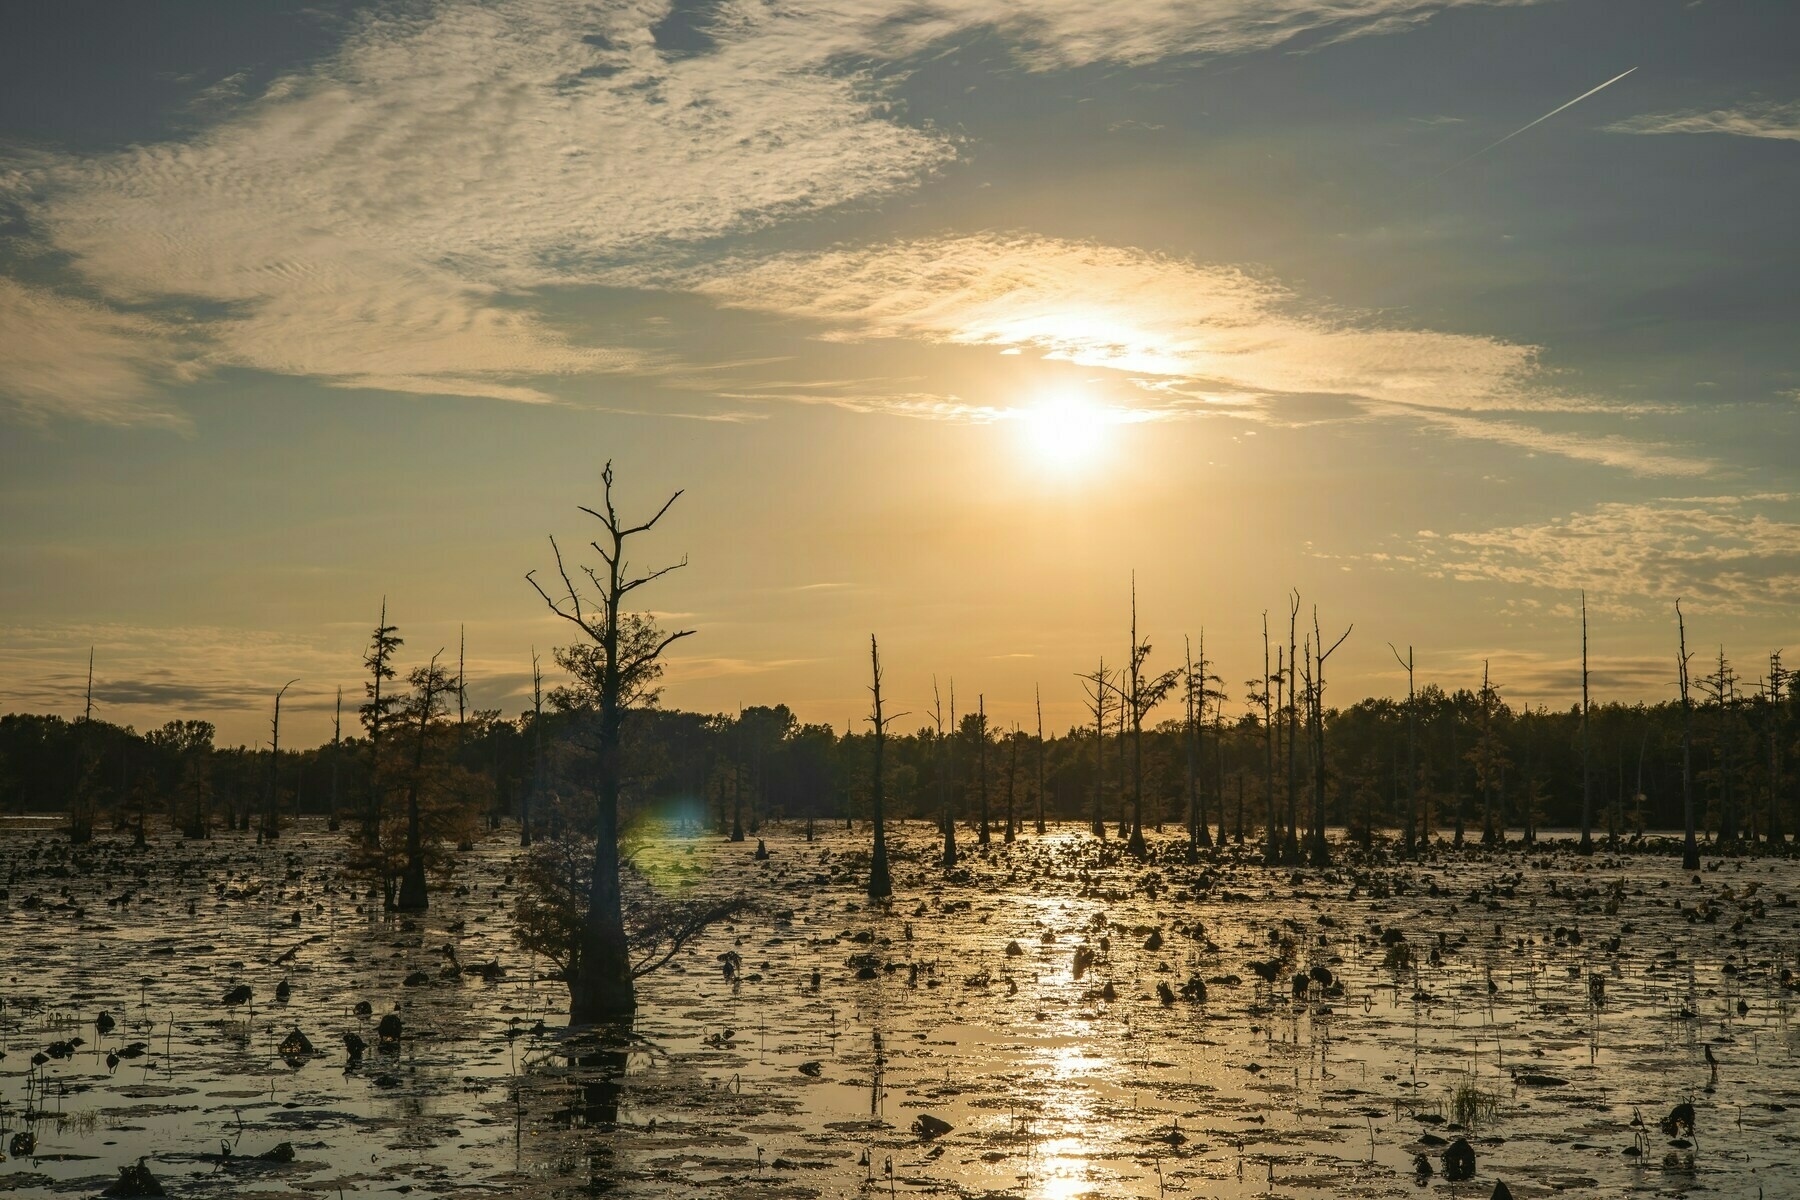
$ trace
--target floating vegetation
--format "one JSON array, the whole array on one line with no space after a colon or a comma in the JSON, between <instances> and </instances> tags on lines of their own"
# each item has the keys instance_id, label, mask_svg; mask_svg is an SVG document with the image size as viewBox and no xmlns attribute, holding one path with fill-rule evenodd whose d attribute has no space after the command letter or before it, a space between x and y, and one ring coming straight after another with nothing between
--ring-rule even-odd
<instances>
[{"instance_id":1,"label":"floating vegetation","mask_svg":"<svg viewBox=\"0 0 1800 1200\"><path fill-rule=\"evenodd\" d=\"M895 900L866 901L867 833L763 823L757 842L666 833L637 850L647 873L700 903L750 893L763 902L700 934L640 985L641 1012L630 1028L565 1029L568 989L514 937L519 851L503 834L475 841L427 912L393 915L345 863L344 838L304 821L272 847L229 833L199 844L153 834L147 854L102 839L78 850L32 829L0 833L0 945L16 956L0 986L0 1193L98 1195L140 1168L171 1196L498 1194L541 1200L596 1191L680 1200L899 1194L1382 1197L1467 1176L1470 1196L1693 1191L1748 1195L1789 1169L1800 1043L1793 1024L1800 861L1730 860L1695 877L1672 858L1582 858L1556 846L1442 853L1412 864L1347 851L1334 869L1270 869L1233 847L1186 864L1181 841L1152 839L1145 864L1069 825L966 851L946 876L935 827L898 821L888 831ZM130 919L90 920L124 878L135 893Z\"/></svg>"}]
</instances>

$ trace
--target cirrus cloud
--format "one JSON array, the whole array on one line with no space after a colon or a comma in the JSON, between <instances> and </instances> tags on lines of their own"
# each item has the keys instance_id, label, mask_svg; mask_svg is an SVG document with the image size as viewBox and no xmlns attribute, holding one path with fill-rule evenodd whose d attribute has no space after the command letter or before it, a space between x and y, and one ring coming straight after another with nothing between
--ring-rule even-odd
<instances>
[{"instance_id":1,"label":"cirrus cloud","mask_svg":"<svg viewBox=\"0 0 1800 1200\"><path fill-rule=\"evenodd\" d=\"M1027 71L1263 50L1312 33L1331 39L1398 30L1450 7L1526 3L1522 0L1173 0L1123 7L1098 0L923 0L900 11L874 0L778 7L732 0L687 10L690 45L672 44L670 3L511 0L471 3L386 5L363 17L335 53L248 98L213 97L217 122L191 138L90 157L35 154L0 175L0 196L14 202L40 245L64 257L90 308L76 322L91 342L103 333L162 351L111 352L116 375L88 401L23 354L0 355L0 374L34 406L105 420L140 416L161 372L178 360L311 377L328 385L546 401L544 379L655 366L632 347L580 345L541 314L540 289L614 281L621 264L698 257L708 241L895 195L940 171L959 154L958 139L899 113L890 90L915 59L979 34L998 36ZM1405 348L1364 343L1369 371ZM159 321L145 314L159 306L184 315ZM186 357L197 336L205 355Z\"/></svg>"}]
</instances>

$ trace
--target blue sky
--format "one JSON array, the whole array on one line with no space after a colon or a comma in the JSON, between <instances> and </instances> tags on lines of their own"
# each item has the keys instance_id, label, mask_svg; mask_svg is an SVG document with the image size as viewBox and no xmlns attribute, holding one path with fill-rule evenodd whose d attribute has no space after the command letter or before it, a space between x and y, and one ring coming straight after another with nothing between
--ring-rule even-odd
<instances>
[{"instance_id":1,"label":"blue sky","mask_svg":"<svg viewBox=\"0 0 1800 1200\"><path fill-rule=\"evenodd\" d=\"M1800 289L1792 198L1800 178L1800 12L1785 4L1313 0L879 4L57 5L12 22L0 59L0 705L72 712L93 644L104 713L121 721L210 716L231 739L256 740L267 693L298 674L305 735L318 736L383 596L422 659L467 626L474 698L514 711L531 655L563 638L521 576L548 561L547 533L573 539L609 456L629 503L688 488L650 552L691 559L651 600L699 631L670 666L668 702L709 709L781 701L840 726L861 709L862 639L882 635L895 687L926 695L934 672L1021 721L1040 682L1053 725L1075 718L1074 672L1122 648L1131 571L1160 655L1203 630L1229 681L1259 670L1261 612L1283 612L1287 587L1357 633L1333 661L1340 698L1397 686L1387 642L1415 644L1426 677L1468 684L1486 661L1518 702L1569 703L1578 590L1588 590L1601 693L1650 699L1671 686L1673 601L1684 595L1694 637L1754 665L1791 636L1800 587ZM1494 147L1561 104L1634 67L1627 77Z\"/></svg>"}]
</instances>

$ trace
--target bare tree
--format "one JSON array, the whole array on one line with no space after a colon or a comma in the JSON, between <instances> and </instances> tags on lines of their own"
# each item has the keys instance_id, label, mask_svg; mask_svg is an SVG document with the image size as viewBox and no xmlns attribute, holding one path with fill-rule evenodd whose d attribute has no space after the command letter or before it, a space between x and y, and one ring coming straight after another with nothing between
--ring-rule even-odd
<instances>
[{"instance_id":1,"label":"bare tree","mask_svg":"<svg viewBox=\"0 0 1800 1200\"><path fill-rule=\"evenodd\" d=\"M1323 696L1325 687L1325 669L1327 661L1350 635L1355 625L1350 625L1329 649L1325 648L1319 628L1316 606L1314 612L1315 665L1316 677L1310 689L1311 701L1312 741L1314 761L1314 808L1311 841L1311 866L1322 867L1329 865L1329 851L1326 836L1326 803L1325 798L1327 767L1326 761Z\"/></svg>"},{"instance_id":2,"label":"bare tree","mask_svg":"<svg viewBox=\"0 0 1800 1200\"><path fill-rule=\"evenodd\" d=\"M282 700L286 690L297 680L291 680L275 693L272 722L271 761L268 798L263 817L259 825L257 840L259 844L266 838L271 840L279 837L279 731Z\"/></svg>"},{"instance_id":3,"label":"bare tree","mask_svg":"<svg viewBox=\"0 0 1800 1200\"><path fill-rule=\"evenodd\" d=\"M1416 757L1416 696L1414 682L1414 658L1413 647L1409 645L1407 656L1402 660L1393 644L1388 644L1398 663L1406 669L1408 677L1407 717L1408 729L1407 783L1402 818L1403 823L1402 850L1404 856L1411 857L1414 846L1414 835L1417 822L1418 777Z\"/></svg>"},{"instance_id":4,"label":"bare tree","mask_svg":"<svg viewBox=\"0 0 1800 1200\"><path fill-rule=\"evenodd\" d=\"M989 746L988 724L985 715L984 694L978 694L978 711L974 725L978 741L977 776L979 822L976 843L984 848L990 844L990 828L988 798L988 763L987 758Z\"/></svg>"},{"instance_id":5,"label":"bare tree","mask_svg":"<svg viewBox=\"0 0 1800 1200\"><path fill-rule=\"evenodd\" d=\"M336 690L331 751L331 765L328 816L328 831L335 832L340 828L339 809L339 761L341 737L342 689L340 685Z\"/></svg>"},{"instance_id":6,"label":"bare tree","mask_svg":"<svg viewBox=\"0 0 1800 1200\"><path fill-rule=\"evenodd\" d=\"M873 763L871 789L873 832L873 850L868 895L872 901L886 900L893 892L885 836L884 811L884 749L888 725L906 714L884 715L881 688L882 675L876 638L871 634L872 694L872 711L869 719L873 729Z\"/></svg>"},{"instance_id":7,"label":"bare tree","mask_svg":"<svg viewBox=\"0 0 1800 1200\"><path fill-rule=\"evenodd\" d=\"M1593 848L1591 828L1590 713L1587 616L1584 589L1581 594L1582 650L1582 691L1580 731L1582 760L1581 771L1581 825L1578 851L1584 855L1591 855Z\"/></svg>"},{"instance_id":8,"label":"bare tree","mask_svg":"<svg viewBox=\"0 0 1800 1200\"><path fill-rule=\"evenodd\" d=\"M1015 795L1018 761L1018 748L1021 734L1016 724L1008 739L1009 753L1005 794L1005 822L1002 841L1007 844L1012 844L1015 840Z\"/></svg>"},{"instance_id":9,"label":"bare tree","mask_svg":"<svg viewBox=\"0 0 1800 1200\"><path fill-rule=\"evenodd\" d=\"M1046 831L1044 812L1045 790L1045 746L1042 714L1041 689L1034 684L1034 694L1036 701L1037 724L1036 765L1037 784L1036 789L1036 810L1035 833L1042 836Z\"/></svg>"},{"instance_id":10,"label":"bare tree","mask_svg":"<svg viewBox=\"0 0 1800 1200\"><path fill-rule=\"evenodd\" d=\"M1781 798L1783 777L1782 750L1782 714L1790 679L1782 664L1782 650L1776 649L1769 654L1769 670L1765 685L1768 706L1767 753L1769 824L1769 839L1772 844L1780 845L1786 842L1781 813Z\"/></svg>"},{"instance_id":11,"label":"bare tree","mask_svg":"<svg viewBox=\"0 0 1800 1200\"><path fill-rule=\"evenodd\" d=\"M1678 598L1675 605L1678 622L1678 684L1683 721L1682 730L1682 781L1684 816L1684 847L1683 866L1685 870L1697 870L1700 864L1696 835L1695 815L1692 787L1692 712L1689 669L1690 656L1685 647L1685 625Z\"/></svg>"},{"instance_id":12,"label":"bare tree","mask_svg":"<svg viewBox=\"0 0 1800 1200\"><path fill-rule=\"evenodd\" d=\"M530 848L534 841L533 820L533 804L535 799L542 795L544 784L543 703L541 660L532 646L533 751L532 777L530 785L523 791L520 821L520 848Z\"/></svg>"},{"instance_id":13,"label":"bare tree","mask_svg":"<svg viewBox=\"0 0 1800 1200\"><path fill-rule=\"evenodd\" d=\"M1113 696L1112 673L1106 669L1103 655L1095 672L1080 676L1087 697L1088 709L1094 720L1095 737L1094 786L1092 802L1091 829L1093 836L1105 841L1106 835L1103 804L1105 723L1114 706Z\"/></svg>"},{"instance_id":14,"label":"bare tree","mask_svg":"<svg viewBox=\"0 0 1800 1200\"><path fill-rule=\"evenodd\" d=\"M957 866L958 856L955 834L955 818L952 806L949 778L952 766L949 756L950 747L946 740L942 699L934 674L933 679L936 761L938 781L940 816L943 840L941 864L946 871ZM951 680L951 728L955 728L954 701L954 684Z\"/></svg>"},{"instance_id":15,"label":"bare tree","mask_svg":"<svg viewBox=\"0 0 1800 1200\"><path fill-rule=\"evenodd\" d=\"M618 516L612 496L614 474L609 460L602 472L602 509L580 508L601 523L603 534L589 543L606 565L603 573L587 566L582 569L597 595L586 602L570 575L554 538L550 539L563 592L554 599L528 572L526 578L554 614L576 626L592 643L598 658L596 751L597 815L593 865L586 915L581 928L578 977L571 981L571 1022L578 1024L629 1017L636 1009L632 959L623 921L619 867L619 798L622 774L621 733L626 710L648 697L661 670L660 656L677 640L692 635L692 629L663 634L648 615L625 612L624 605L633 592L687 563L685 557L678 563L633 577L625 555L629 538L652 530L682 493L677 490L649 520L631 526Z\"/></svg>"}]
</instances>

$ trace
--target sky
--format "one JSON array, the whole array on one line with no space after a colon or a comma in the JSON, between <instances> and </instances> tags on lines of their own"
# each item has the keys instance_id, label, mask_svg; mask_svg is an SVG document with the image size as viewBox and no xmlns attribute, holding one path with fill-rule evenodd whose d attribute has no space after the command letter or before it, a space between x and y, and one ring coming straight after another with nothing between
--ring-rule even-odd
<instances>
[{"instance_id":1,"label":"sky","mask_svg":"<svg viewBox=\"0 0 1800 1200\"><path fill-rule=\"evenodd\" d=\"M272 695L289 679L283 740L328 738L337 688L360 699L360 655L385 601L410 667L464 643L470 703L515 714L527 703L532 659L571 639L524 578L552 567L551 535L580 563L607 460L628 518L683 494L631 559L688 565L637 593L667 627L695 629L670 654L663 703L714 712L777 702L841 730L867 713L868 637L880 637L889 705L922 724L938 687L1005 726L1068 728L1083 712L1077 673L1125 658L1133 601L1156 668L1203 644L1236 708L1262 666L1264 613L1279 643L1297 590L1302 628L1352 634L1329 662L1327 704L1406 689L1389 645L1414 648L1420 682L1475 686L1485 665L1511 702L1565 708L1578 699L1583 592L1595 694L1634 702L1673 695L1677 598L1693 651L1731 654L1749 688L1800 630L1800 59L1800 6L1655 0L1021 0L383 3L187 3L30 5L0 44L0 709L79 713L92 649L96 715L143 728L181 717L216 721L225 744L266 741Z\"/></svg>"}]
</instances>

